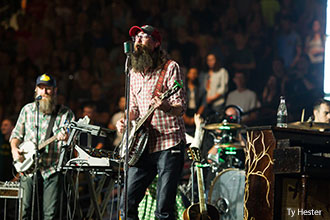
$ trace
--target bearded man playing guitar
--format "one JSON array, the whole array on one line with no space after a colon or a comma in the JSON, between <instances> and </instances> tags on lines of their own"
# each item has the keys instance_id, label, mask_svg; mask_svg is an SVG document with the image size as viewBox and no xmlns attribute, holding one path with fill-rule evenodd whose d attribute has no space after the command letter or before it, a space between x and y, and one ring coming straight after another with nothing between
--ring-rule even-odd
<instances>
[{"instance_id":1,"label":"bearded man playing guitar","mask_svg":"<svg viewBox=\"0 0 330 220\"><path fill-rule=\"evenodd\" d=\"M56 171L57 164L60 152L60 148L68 137L67 131L62 129L66 123L70 123L74 118L73 112L67 107L60 105L56 105L56 97L57 89L55 79L50 75L46 73L38 77L36 81L35 94L36 101L28 104L23 107L21 111L15 127L10 138L11 149L15 167L18 172L26 170L16 164L22 164L28 160L27 156L30 152L24 152L24 143L36 143L37 131L38 127L38 142L39 147L51 134L55 135L47 140L53 139L54 143L45 144L44 151L40 154L38 171L36 173L38 179L42 181L42 185L37 186L43 191L43 198L41 202L43 209L41 215L41 219L59 219L56 215L58 212L60 189L63 188L62 183L62 175ZM30 219L32 206L33 179L31 175L25 173L21 178L21 185L24 191L23 202L23 211L22 213L23 219ZM37 110L37 105L39 105L39 117ZM34 205L39 204L35 201ZM35 158L29 158L33 161ZM38 126L36 121L39 121ZM34 210L40 210L36 208Z\"/></svg>"},{"instance_id":2,"label":"bearded man playing guitar","mask_svg":"<svg viewBox=\"0 0 330 220\"><path fill-rule=\"evenodd\" d=\"M149 25L145 25L141 27L133 26L129 31L129 35L134 38L134 52L131 58L131 64L130 79L131 83L130 90L130 120L134 120L147 115L149 109L155 109L145 122L143 127L146 127L149 134L148 141L144 150L138 161L128 169L127 198L128 206L128 220L138 219L138 206L140 202L145 194L146 189L158 173L157 194L157 207L154 215L159 219L169 219L174 220L174 208L178 182L180 180L184 156L185 134L185 129L182 116L186 108L186 97L184 89L180 90L166 99L159 98L161 94L171 89L175 82L181 82L184 78L177 63L168 59L165 51L161 49L161 37L159 31L155 28ZM117 131L123 133L125 129L125 121L123 118L116 123ZM121 200L121 214L123 217L124 209L124 197ZM163 81L158 79L163 77Z\"/></svg>"}]
</instances>

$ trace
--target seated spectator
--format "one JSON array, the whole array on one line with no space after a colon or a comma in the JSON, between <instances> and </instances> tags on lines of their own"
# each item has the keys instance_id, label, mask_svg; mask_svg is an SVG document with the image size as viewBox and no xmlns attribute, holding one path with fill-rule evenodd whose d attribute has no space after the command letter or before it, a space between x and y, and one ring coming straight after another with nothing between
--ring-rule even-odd
<instances>
[{"instance_id":1,"label":"seated spectator","mask_svg":"<svg viewBox=\"0 0 330 220\"><path fill-rule=\"evenodd\" d=\"M10 136L12 131L14 127L14 123L10 118L6 118L2 121L1 125L0 140L0 181L8 181L12 179L13 177L13 165L12 167L13 162L11 153L11 149L9 141Z\"/></svg>"},{"instance_id":2,"label":"seated spectator","mask_svg":"<svg viewBox=\"0 0 330 220\"><path fill-rule=\"evenodd\" d=\"M275 119L276 119L277 108L279 103L279 99L281 94L280 87L280 83L279 79L275 75L271 75L268 79L268 80L263 90L262 97L262 108L260 114L264 124L274 124L276 123Z\"/></svg>"},{"instance_id":3,"label":"seated spectator","mask_svg":"<svg viewBox=\"0 0 330 220\"><path fill-rule=\"evenodd\" d=\"M320 92L316 89L314 79L310 71L309 59L307 55L304 55L299 58L296 67L289 72L287 81L285 81L283 89L284 91L284 96L286 97L287 105L288 109L291 114L289 114L289 121L297 121L300 119L300 115L303 108L305 108L307 114L311 114L312 112L313 101L321 97Z\"/></svg>"},{"instance_id":4,"label":"seated spectator","mask_svg":"<svg viewBox=\"0 0 330 220\"><path fill-rule=\"evenodd\" d=\"M87 148L92 147L90 148L102 149L104 146L105 139L103 137L93 136L95 135L90 135L86 133L82 132L81 134L80 132L80 146ZM88 124L100 126L99 125L95 120L96 106L93 104L89 103L84 106L83 109L82 117L88 116L90 119L90 123ZM88 138L91 138L89 141Z\"/></svg>"},{"instance_id":5,"label":"seated spectator","mask_svg":"<svg viewBox=\"0 0 330 220\"><path fill-rule=\"evenodd\" d=\"M233 80L236 86L236 90L233 91L229 93L227 98L226 105L226 106L231 105L236 105L242 108L243 111L246 112L253 110L254 110L259 107L260 107L260 103L258 101L256 93L248 89L246 86L247 81L245 73L240 71L236 71ZM242 117L242 123L244 124L248 124L253 123L253 121L257 119L257 115L256 111L252 111L251 113Z\"/></svg>"},{"instance_id":6,"label":"seated spectator","mask_svg":"<svg viewBox=\"0 0 330 220\"><path fill-rule=\"evenodd\" d=\"M97 81L96 81L91 84L91 88L90 92L91 96L90 100L88 102L92 103L96 106L95 117L95 122L98 123L103 126L106 126L109 120L109 105L103 95L103 88L101 83Z\"/></svg>"},{"instance_id":7,"label":"seated spectator","mask_svg":"<svg viewBox=\"0 0 330 220\"><path fill-rule=\"evenodd\" d=\"M112 130L116 130L116 124L118 120L124 117L124 113L125 109L126 100L124 96L119 97L118 106L119 111L114 114L111 119L108 125L108 128ZM120 132L116 131L116 136L113 142L113 146L118 146L121 141L123 135Z\"/></svg>"}]
</instances>

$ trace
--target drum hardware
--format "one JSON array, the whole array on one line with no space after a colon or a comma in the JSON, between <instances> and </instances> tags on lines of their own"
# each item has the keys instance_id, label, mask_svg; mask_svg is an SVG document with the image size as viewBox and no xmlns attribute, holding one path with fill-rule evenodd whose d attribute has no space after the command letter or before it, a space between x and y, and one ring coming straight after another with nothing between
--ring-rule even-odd
<instances>
[{"instance_id":1,"label":"drum hardware","mask_svg":"<svg viewBox=\"0 0 330 220\"><path fill-rule=\"evenodd\" d=\"M240 150L243 148L239 145L233 145L229 144L223 145L218 145L216 144L209 150L208 155L208 161L211 163L212 167L212 172L218 172L220 168L221 169L228 168L238 168L242 167L243 163L243 161L238 158L238 150Z\"/></svg>"},{"instance_id":2,"label":"drum hardware","mask_svg":"<svg viewBox=\"0 0 330 220\"><path fill-rule=\"evenodd\" d=\"M190 178L188 183L186 183L178 185L178 190L187 198L189 202L192 202L191 192L192 184L191 178Z\"/></svg>"},{"instance_id":3,"label":"drum hardware","mask_svg":"<svg viewBox=\"0 0 330 220\"><path fill-rule=\"evenodd\" d=\"M224 132L223 131L221 136L215 136L215 135L211 133L211 134L214 138L214 142L215 144L219 144L219 145L221 144L233 142L233 135L230 133Z\"/></svg>"},{"instance_id":4,"label":"drum hardware","mask_svg":"<svg viewBox=\"0 0 330 220\"><path fill-rule=\"evenodd\" d=\"M242 128L242 125L234 123L229 123L225 118L222 123L218 123L210 124L204 126L203 129L208 130L233 130Z\"/></svg>"},{"instance_id":5,"label":"drum hardware","mask_svg":"<svg viewBox=\"0 0 330 220\"><path fill-rule=\"evenodd\" d=\"M304 122L298 121L297 122L293 122L288 124L288 128L302 129L309 130L316 130L321 131L330 130L330 124L328 123L324 123L308 121Z\"/></svg>"},{"instance_id":6,"label":"drum hardware","mask_svg":"<svg viewBox=\"0 0 330 220\"><path fill-rule=\"evenodd\" d=\"M229 202L227 198L222 198L220 197L217 201L216 200L214 205L216 206L220 213L220 215L224 215L228 213L229 211L229 206L230 206Z\"/></svg>"}]
</instances>

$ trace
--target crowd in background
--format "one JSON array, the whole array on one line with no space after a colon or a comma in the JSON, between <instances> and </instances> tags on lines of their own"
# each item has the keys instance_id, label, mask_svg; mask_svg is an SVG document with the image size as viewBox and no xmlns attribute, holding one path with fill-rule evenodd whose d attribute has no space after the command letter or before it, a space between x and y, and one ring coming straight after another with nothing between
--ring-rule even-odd
<instances>
[{"instance_id":1,"label":"crowd in background","mask_svg":"<svg viewBox=\"0 0 330 220\"><path fill-rule=\"evenodd\" d=\"M287 102L290 122L299 120L302 109L306 109L306 115L311 115L313 102L323 95L324 34L326 1L322 0L144 0L135 1L115 0L56 0L52 1L34 0L27 0L18 5L14 3L8 3L9 7L0 27L0 122L9 117L14 123L23 105L33 100L35 81L38 75L47 72L55 77L59 88L58 101L70 107L75 112L77 119L83 115L83 106L92 104L94 113L94 122L102 126L113 128L112 116L120 110L118 103L125 91L125 79L124 68L126 56L123 51L123 42L129 40L128 29L134 25L151 24L159 29L163 37L162 45L169 53L172 58L180 64L181 69L187 76L187 91L195 91L189 101L194 100L185 116L187 127L193 125L192 116L193 112L203 112L208 115L207 105L215 114L219 109L207 94L211 91L215 81L210 80L210 72L221 71L228 75L228 79L220 78L224 84L221 105L228 104L235 104L235 94L245 91L241 98L245 103L244 112L256 113L245 121L249 125L274 124L280 95L285 95Z\"/></svg>"}]
</instances>

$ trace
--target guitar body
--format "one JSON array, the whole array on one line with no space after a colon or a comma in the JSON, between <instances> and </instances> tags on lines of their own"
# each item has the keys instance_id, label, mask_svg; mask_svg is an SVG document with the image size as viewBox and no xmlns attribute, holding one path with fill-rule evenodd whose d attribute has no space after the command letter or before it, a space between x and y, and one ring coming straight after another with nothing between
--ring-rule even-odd
<instances>
[{"instance_id":1,"label":"guitar body","mask_svg":"<svg viewBox=\"0 0 330 220\"><path fill-rule=\"evenodd\" d=\"M34 142L30 141L25 141L19 145L19 149L20 149L24 158L23 162L16 160L13 163L13 164L17 172L22 172L26 174L29 174L35 171L35 165L34 160L36 152L35 150L36 146ZM57 135L55 135L50 138L39 144L38 149L41 153L43 149L51 143L57 139ZM66 129L64 128L63 128L61 129Z\"/></svg>"},{"instance_id":2,"label":"guitar body","mask_svg":"<svg viewBox=\"0 0 330 220\"><path fill-rule=\"evenodd\" d=\"M145 149L148 141L149 135L148 129L147 129L143 126L139 128L136 132L136 126L133 125L133 129L132 127L129 137L128 144L128 163L130 166L134 166L138 161ZM119 146L120 153L120 157L124 159L126 154L125 150L126 148L126 135L124 135L122 141Z\"/></svg>"},{"instance_id":3,"label":"guitar body","mask_svg":"<svg viewBox=\"0 0 330 220\"><path fill-rule=\"evenodd\" d=\"M219 213L217 209L214 206L207 204L207 212L203 213L201 213L200 208L200 204L198 203L190 206L184 211L183 215L183 219L186 220L219 220Z\"/></svg>"},{"instance_id":4,"label":"guitar body","mask_svg":"<svg viewBox=\"0 0 330 220\"><path fill-rule=\"evenodd\" d=\"M133 125L129 135L128 142L128 165L133 166L136 164L144 151L145 148L148 141L149 135L148 129L144 126L143 125L155 110L154 106L151 105L145 115L135 122L136 121L132 121L132 125ZM184 87L177 82L174 83L177 84L172 87L172 88L168 90L159 97L162 100L169 97L175 93L181 88L183 88ZM126 152L126 131L119 146L119 156L123 159L125 158Z\"/></svg>"},{"instance_id":5,"label":"guitar body","mask_svg":"<svg viewBox=\"0 0 330 220\"><path fill-rule=\"evenodd\" d=\"M17 172L24 172L28 174L30 170L32 172L34 169L34 164L35 148L35 144L31 141L26 141L19 145L19 149L23 152L24 158L25 158L23 162L18 161L14 161L14 166Z\"/></svg>"},{"instance_id":6,"label":"guitar body","mask_svg":"<svg viewBox=\"0 0 330 220\"><path fill-rule=\"evenodd\" d=\"M219 213L217 209L213 205L207 204L206 204L205 200L205 196L204 185L202 167L200 166L196 166L196 171L198 188L199 196L199 203L189 206L184 212L183 216L184 220L219 220ZM201 162L200 149L196 147L190 147L188 150L188 155L195 163L195 165L201 165Z\"/></svg>"}]
</instances>

